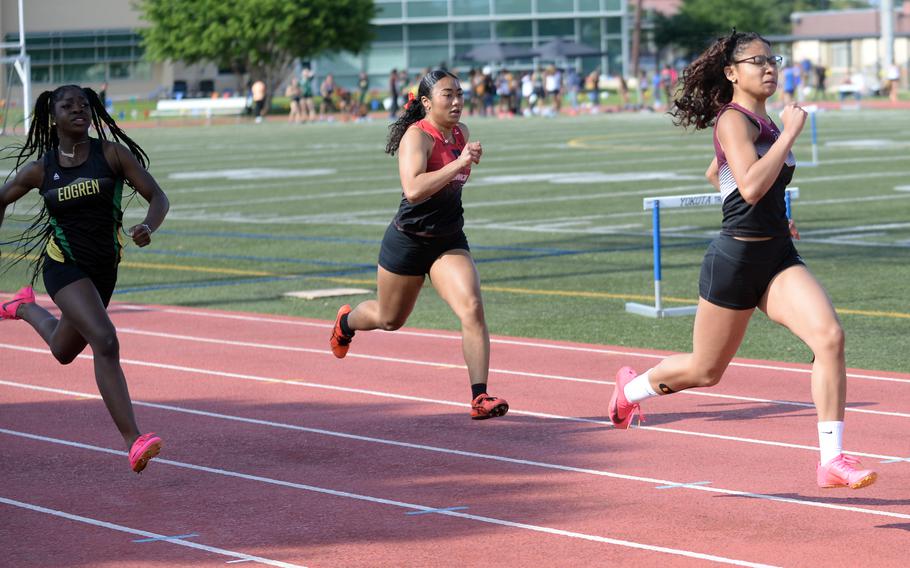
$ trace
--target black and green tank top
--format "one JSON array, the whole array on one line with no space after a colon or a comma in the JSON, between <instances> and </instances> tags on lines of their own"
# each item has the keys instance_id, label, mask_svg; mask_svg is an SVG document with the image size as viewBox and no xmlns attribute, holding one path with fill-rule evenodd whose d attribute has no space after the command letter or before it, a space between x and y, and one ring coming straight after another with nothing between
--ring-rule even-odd
<instances>
[{"instance_id":1,"label":"black and green tank top","mask_svg":"<svg viewBox=\"0 0 910 568\"><path fill-rule=\"evenodd\" d=\"M117 264L121 258L122 244L121 238L122 212L121 208L123 179L115 174L104 156L102 141L94 138L90 140L90 155L82 164L71 167L60 166L56 151L47 152L43 157L44 171L44 182L40 189L49 217L52 232L46 248L48 256L56 261L97 268Z\"/></svg>"}]
</instances>

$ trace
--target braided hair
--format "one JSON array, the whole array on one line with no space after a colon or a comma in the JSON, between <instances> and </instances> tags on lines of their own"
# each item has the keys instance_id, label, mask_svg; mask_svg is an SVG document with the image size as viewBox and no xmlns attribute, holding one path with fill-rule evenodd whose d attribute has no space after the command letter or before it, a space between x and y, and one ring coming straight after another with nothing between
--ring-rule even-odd
<instances>
[{"instance_id":1,"label":"braided hair","mask_svg":"<svg viewBox=\"0 0 910 568\"><path fill-rule=\"evenodd\" d=\"M757 33L751 32L738 32L734 29L730 35L718 39L683 71L682 86L674 103L674 108L669 112L674 118L674 125L686 127L694 125L695 131L712 126L721 108L732 100L733 92L733 85L726 77L724 71L749 44L755 41L761 41L770 46L770 42Z\"/></svg>"},{"instance_id":2,"label":"braided hair","mask_svg":"<svg viewBox=\"0 0 910 568\"><path fill-rule=\"evenodd\" d=\"M386 149L386 153L393 155L397 152L401 139L409 127L426 116L426 110L419 100L423 97L431 98L432 88L438 81L446 77L452 77L457 81L458 77L449 71L442 69L436 69L426 74L420 81L416 97L409 100L400 116L389 128L390 132L388 138Z\"/></svg>"},{"instance_id":3,"label":"braided hair","mask_svg":"<svg viewBox=\"0 0 910 568\"><path fill-rule=\"evenodd\" d=\"M121 129L107 111L104 104L94 90L74 85L63 85L52 91L43 91L37 98L26 140L20 145L7 146L3 149L4 155L0 155L0 160L15 159L15 164L8 175L6 181L24 165L31 160L40 160L46 153L58 151L59 139L54 119L54 106L62 99L65 92L74 89L84 94L91 110L91 122L100 140L117 142L126 146L143 168L148 168L149 160L147 153ZM49 216L43 202L40 211L32 218L29 226L15 239L0 242L0 246L13 246L16 253L12 262L7 265L3 272L27 258L33 259L33 271L30 282L34 285L43 263L42 252L53 230L49 222ZM124 179L127 185L135 191L135 187L128 179Z\"/></svg>"}]
</instances>

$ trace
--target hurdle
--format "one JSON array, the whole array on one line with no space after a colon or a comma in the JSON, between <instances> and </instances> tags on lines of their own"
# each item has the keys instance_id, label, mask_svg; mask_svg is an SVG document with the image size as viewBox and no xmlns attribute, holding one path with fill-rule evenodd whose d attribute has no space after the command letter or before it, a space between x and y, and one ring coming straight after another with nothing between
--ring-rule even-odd
<instances>
[{"instance_id":1,"label":"hurdle","mask_svg":"<svg viewBox=\"0 0 910 568\"><path fill-rule=\"evenodd\" d=\"M654 306L632 302L626 302L625 307L626 312L653 318L659 318L690 315L695 315L697 305L667 308L663 306L661 291L661 248L660 209L689 208L711 206L718 206L722 204L722 198L719 192L705 194L687 195L647 198L643 200L644 210L652 210L652 234L653 256L654 290L655 302ZM792 218L791 200L799 198L799 187L795 187L786 189L785 196L785 201L787 217Z\"/></svg>"},{"instance_id":2,"label":"hurdle","mask_svg":"<svg viewBox=\"0 0 910 568\"><path fill-rule=\"evenodd\" d=\"M809 105L803 108L809 114L811 137L811 144L812 162L801 162L797 164L802 167L816 167L820 165L819 161L818 146L817 121L816 116L819 110L818 105Z\"/></svg>"}]
</instances>

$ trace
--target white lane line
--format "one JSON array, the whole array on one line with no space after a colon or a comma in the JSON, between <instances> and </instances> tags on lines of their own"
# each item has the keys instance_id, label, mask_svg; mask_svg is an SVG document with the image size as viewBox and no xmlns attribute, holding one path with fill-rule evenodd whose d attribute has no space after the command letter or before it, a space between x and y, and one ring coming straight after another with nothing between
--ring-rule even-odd
<instances>
[{"instance_id":1,"label":"white lane line","mask_svg":"<svg viewBox=\"0 0 910 568\"><path fill-rule=\"evenodd\" d=\"M440 510L434 507L371 496L281 480L233 471L160 458L156 458L154 463L169 465L185 469L317 493L338 497L403 508L415 511L431 511L436 514L450 516L484 523L619 546L740 566L759 567L767 567L768 565L680 549L659 546L530 524L449 510ZM124 452L77 442L0 428L0 433L45 442L121 456ZM144 531L133 534L153 535Z\"/></svg>"},{"instance_id":2,"label":"white lane line","mask_svg":"<svg viewBox=\"0 0 910 568\"><path fill-rule=\"evenodd\" d=\"M0 503L32 511L51 515L69 520L117 531L163 541L169 544L173 544L234 558L244 561L253 561L272 566L287 568L306 568L301 565L284 562L210 546L182 539L169 537L155 533L65 512L3 497L0 497ZM11 431L0 430L5 433L20 435ZM63 442L47 438L45 441ZM104 447L96 449L105 451ZM125 452L113 452L119 454Z\"/></svg>"},{"instance_id":3,"label":"white lane line","mask_svg":"<svg viewBox=\"0 0 910 568\"><path fill-rule=\"evenodd\" d=\"M282 319L258 315L247 315L180 308L162 308L118 303L117 308L139 311L150 311L192 316L224 319L305 327L314 327L324 329L331 329L333 324L329 323ZM514 346L588 353L660 360L672 355L606 349L602 348L542 343L533 341L506 339L491 337L491 343ZM749 363L733 361L728 366L797 373L811 376L811 369L785 366L785 364L771 364ZM456 341L461 341L461 335L453 333L433 332L421 332L405 330L397 330L394 334ZM848 372L846 377L859 379L910 384L910 379L899 378Z\"/></svg>"},{"instance_id":4,"label":"white lane line","mask_svg":"<svg viewBox=\"0 0 910 568\"><path fill-rule=\"evenodd\" d=\"M190 342L280 351L305 353L326 356L331 354L327 349L285 346L252 342L237 341L167 333L146 331L130 328L120 328L117 332ZM814 409L814 403L753 397L709 392L689 389L680 393L685 395L738 401L780 405ZM488 372L503 375L604 385L612 385L616 382L603 380L502 369L490 368ZM440 367L467 370L465 365L433 361L428 361L354 353L349 353L347 357L398 364L404 364L440 368ZM910 413L855 408L847 406L846 411L851 412L905 418L910 418Z\"/></svg>"},{"instance_id":5,"label":"white lane line","mask_svg":"<svg viewBox=\"0 0 910 568\"><path fill-rule=\"evenodd\" d=\"M466 408L468 404L445 400L399 395L392 393L304 382L299 381L198 369L156 363L122 360L123 363L204 375L301 387L323 389L362 395L411 401L462 408ZM645 426L637 426L642 430L726 441L817 452L819 447L783 442L693 431L667 427ZM563 421L584 423L612 427L610 420L600 420L521 410L511 407L510 414ZM0 384L21 388L31 388L35 390L44 390L77 396L98 398L98 395L87 395L70 391L61 391L47 387L31 387L12 382L0 380ZM900 459L900 456L854 451L849 451L854 455L885 460ZM45 350L30 348L13 348L19 350L36 353L47 354ZM79 359L92 360L90 355L79 355ZM142 403L149 406L152 403Z\"/></svg>"},{"instance_id":6,"label":"white lane line","mask_svg":"<svg viewBox=\"0 0 910 568\"><path fill-rule=\"evenodd\" d=\"M441 447L359 435L298 425L213 412L165 404L133 401L133 405L205 417L322 435L358 441L432 452L536 467L624 480L644 482L649 484L662 482L662 480L627 474L623 474L588 468L582 468L552 463L506 457L493 454L472 452ZM0 380L0 385L81 398L102 399L98 395ZM849 451L850 455L874 458L889 458L879 463L890 463L905 461L901 458L877 454ZM767 445L790 448L818 451L815 447L781 443L767 442ZM641 429L651 429L659 431L661 429L641 427ZM732 490L717 490L723 492Z\"/></svg>"}]
</instances>

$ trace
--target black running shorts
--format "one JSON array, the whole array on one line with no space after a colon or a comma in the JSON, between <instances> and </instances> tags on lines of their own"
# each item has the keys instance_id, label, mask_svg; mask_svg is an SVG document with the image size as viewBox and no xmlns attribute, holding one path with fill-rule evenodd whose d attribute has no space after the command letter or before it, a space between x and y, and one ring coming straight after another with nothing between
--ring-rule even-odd
<instances>
[{"instance_id":1,"label":"black running shorts","mask_svg":"<svg viewBox=\"0 0 910 568\"><path fill-rule=\"evenodd\" d=\"M470 250L466 236L462 230L451 235L435 237L424 237L402 232L397 229L394 224L390 224L383 237L378 262L381 267L395 274L419 276L428 274L433 263L445 252L457 249Z\"/></svg>"},{"instance_id":2,"label":"black running shorts","mask_svg":"<svg viewBox=\"0 0 910 568\"><path fill-rule=\"evenodd\" d=\"M45 287L52 300L60 290L72 283L85 278L89 278L97 290L105 307L107 307L115 288L117 279L117 264L105 269L88 270L71 263L62 263L45 256L43 268L43 278Z\"/></svg>"},{"instance_id":3,"label":"black running shorts","mask_svg":"<svg viewBox=\"0 0 910 568\"><path fill-rule=\"evenodd\" d=\"M778 237L763 241L742 241L727 235L720 235L709 245L702 264L699 282L699 293L701 297L715 305L731 309L751 309L757 307L773 278L779 273L792 266L805 264L799 255L790 237Z\"/></svg>"}]
</instances>

